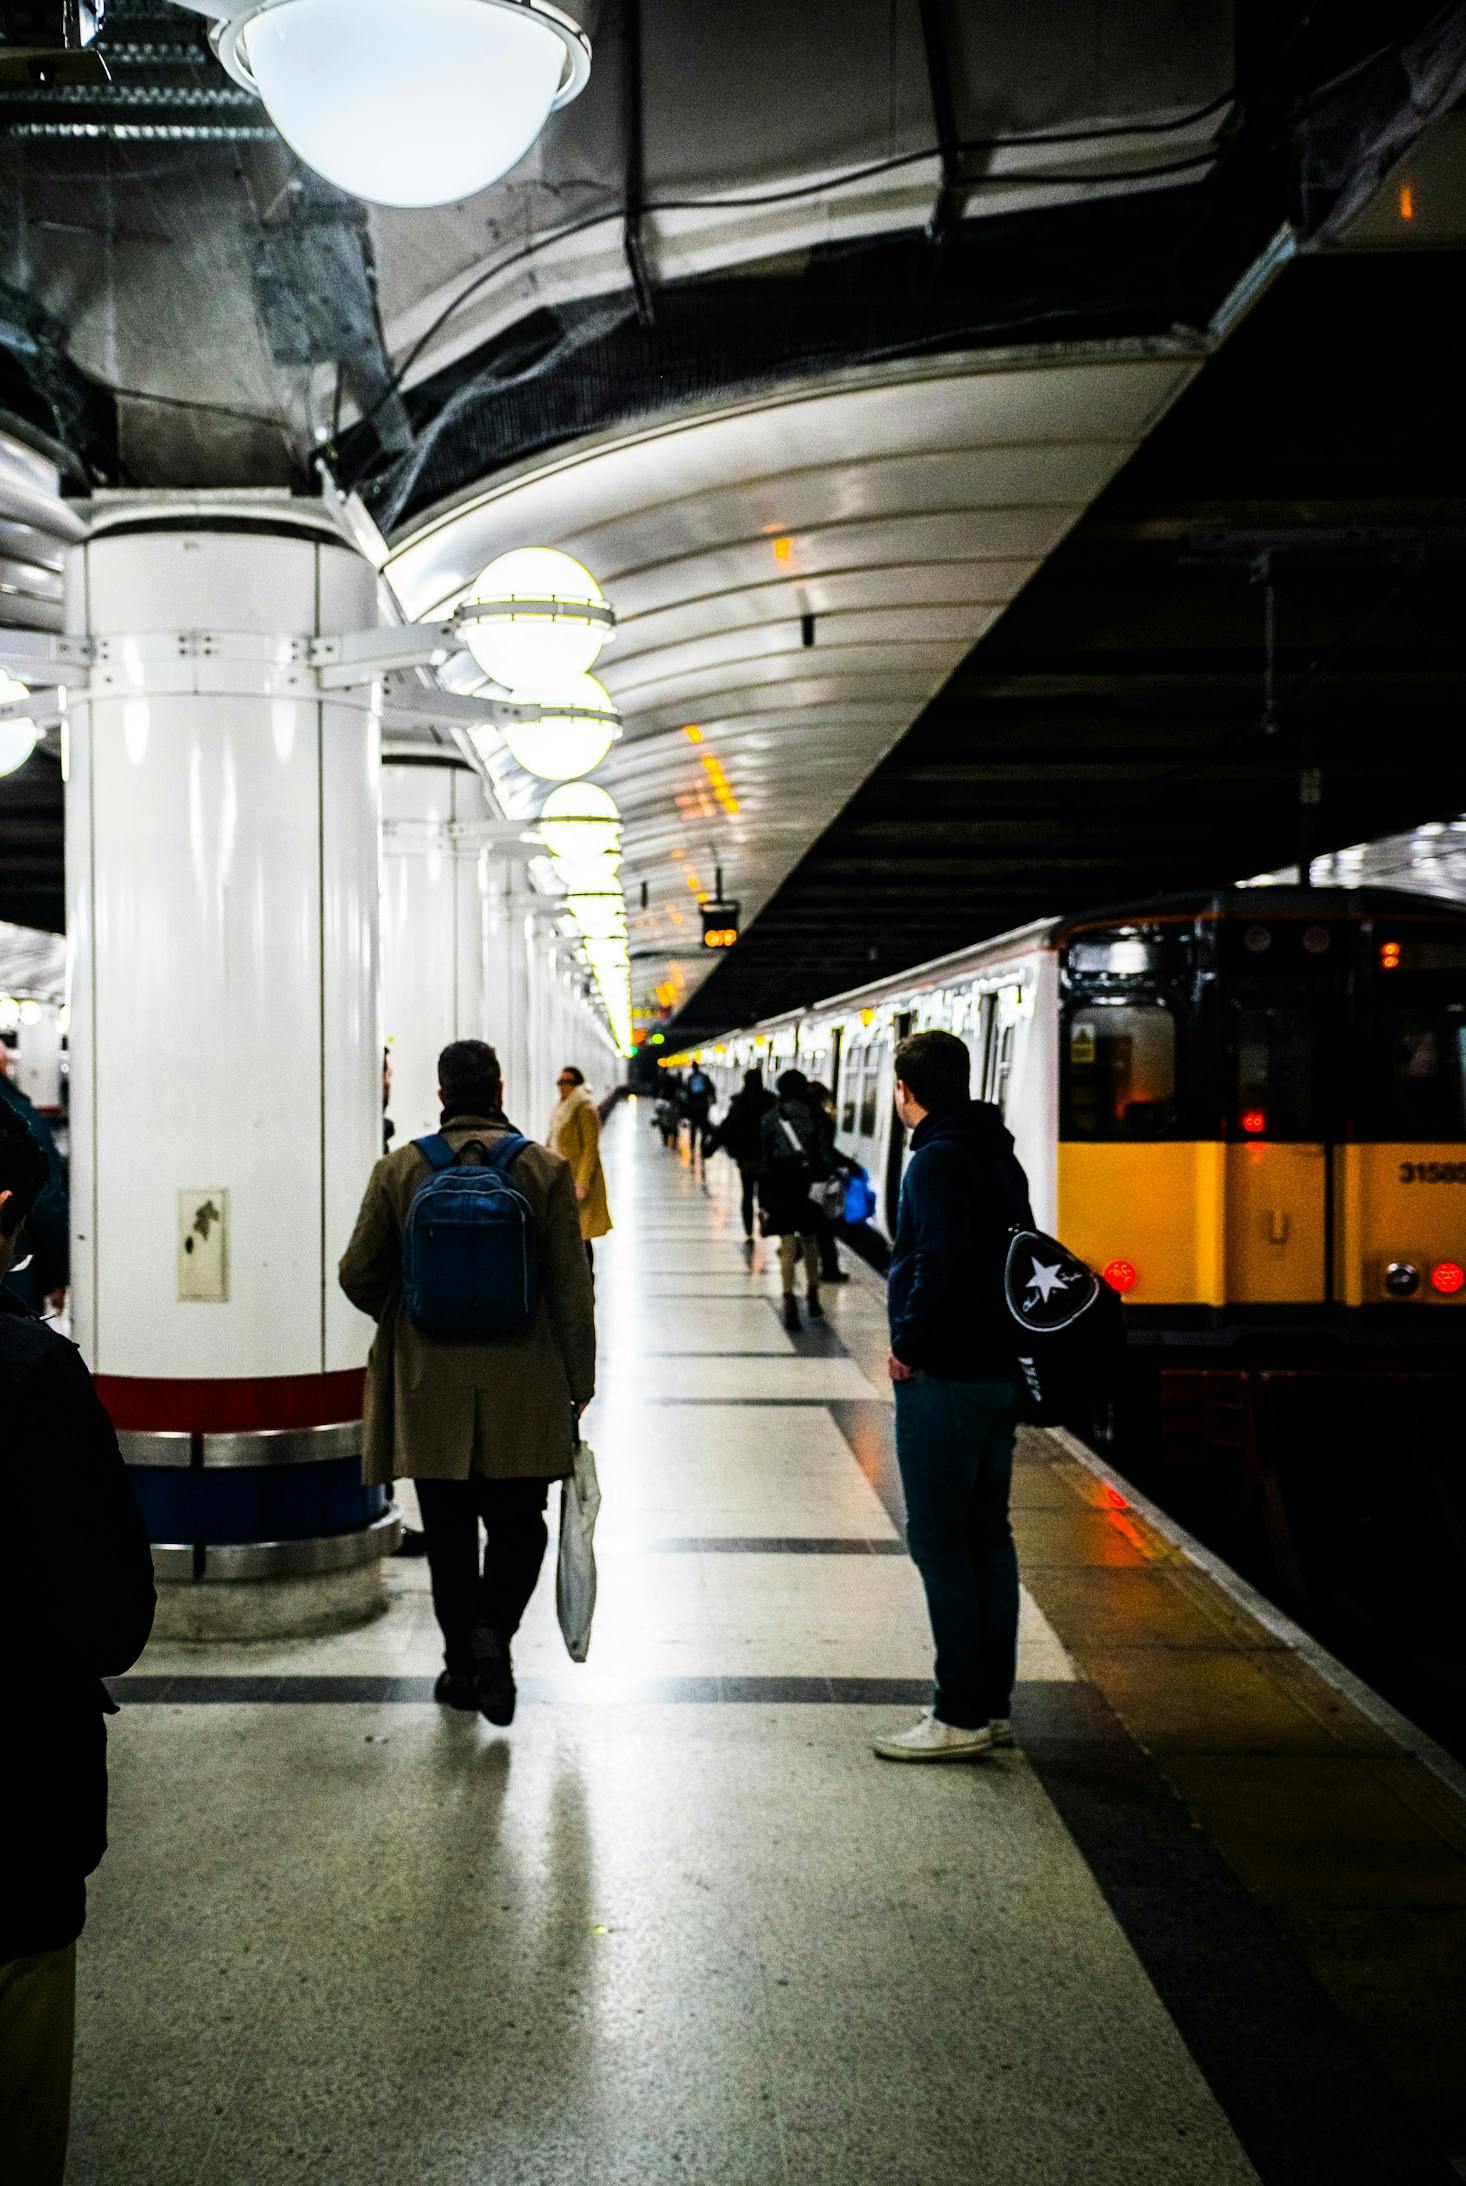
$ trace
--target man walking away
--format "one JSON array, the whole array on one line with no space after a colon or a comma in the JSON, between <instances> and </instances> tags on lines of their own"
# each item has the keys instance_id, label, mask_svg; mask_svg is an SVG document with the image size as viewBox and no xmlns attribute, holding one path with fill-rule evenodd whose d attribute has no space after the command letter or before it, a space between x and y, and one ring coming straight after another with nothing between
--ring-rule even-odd
<instances>
[{"instance_id":1,"label":"man walking away","mask_svg":"<svg viewBox=\"0 0 1466 2186\"><path fill-rule=\"evenodd\" d=\"M598 1108L579 1068L564 1065L556 1081L557 1105L551 1116L546 1144L570 1165L579 1212L580 1228L589 1262L593 1263L593 1243L613 1229L601 1156L601 1126Z\"/></svg>"},{"instance_id":2,"label":"man walking away","mask_svg":"<svg viewBox=\"0 0 1466 2186\"><path fill-rule=\"evenodd\" d=\"M744 1237L750 1244L754 1237L754 1218L758 1180L762 1165L762 1118L776 1103L765 1087L761 1070L755 1067L746 1072L741 1090L733 1096L720 1124L710 1132L707 1143L709 1152L720 1149L737 1162L741 1187L741 1218Z\"/></svg>"},{"instance_id":3,"label":"man walking away","mask_svg":"<svg viewBox=\"0 0 1466 2186\"><path fill-rule=\"evenodd\" d=\"M700 1172L705 1156L709 1121L714 1094L712 1081L700 1066L695 1065L688 1078L683 1097L684 1112L688 1120L690 1145L694 1172Z\"/></svg>"},{"instance_id":4,"label":"man walking away","mask_svg":"<svg viewBox=\"0 0 1466 2186\"><path fill-rule=\"evenodd\" d=\"M1027 1182L997 1107L968 1099L970 1056L962 1040L933 1029L903 1039L895 1054L897 1114L914 1137L902 1189L887 1286L898 1459L907 1511L908 1546L924 1585L935 1646L935 1703L909 1731L874 1741L876 1753L893 1760L962 1760L1012 1742L1009 1716L1016 1665L1019 1582L1008 1511L1018 1398L1001 1288L1008 1230L1030 1219Z\"/></svg>"},{"instance_id":5,"label":"man walking away","mask_svg":"<svg viewBox=\"0 0 1466 2186\"><path fill-rule=\"evenodd\" d=\"M6 1705L4 1797L0 1799L0 2169L15 2186L60 2186L66 2162L74 2029L76 1942L86 1915L85 1881L105 1853L107 1790L104 1715L114 1707L100 1679L127 1671L147 1641L155 1608L151 1553L108 1419L77 1351L0 1288L0 1480L10 1537L0 1636L11 1683ZM10 1268L24 1223L47 1184L47 1153L9 1108L0 1104L0 1277Z\"/></svg>"},{"instance_id":6,"label":"man walking away","mask_svg":"<svg viewBox=\"0 0 1466 2186\"><path fill-rule=\"evenodd\" d=\"M829 1174L833 1161L833 1136L827 1120L810 1101L808 1083L802 1071L790 1068L777 1079L778 1102L764 1114L761 1124L762 1175L758 1186L766 1233L778 1236L785 1329L794 1334L801 1326L794 1286L796 1267L802 1255L805 1269L808 1313L812 1322L824 1319L819 1290L818 1214L809 1197L812 1183Z\"/></svg>"},{"instance_id":7,"label":"man walking away","mask_svg":"<svg viewBox=\"0 0 1466 2186\"><path fill-rule=\"evenodd\" d=\"M509 1648L537 1582L547 1541L544 1513L550 1481L572 1471L577 1419L594 1392L595 1343L591 1281L570 1167L547 1149L525 1141L506 1174L528 1206L539 1263L539 1286L528 1325L515 1334L436 1338L415 1326L404 1306L402 1238L412 1200L435 1171L415 1141L377 1162L340 1269L340 1284L351 1302L378 1321L366 1381L363 1471L368 1483L390 1484L399 1475L414 1479L426 1534L434 1606L444 1638L445 1664L434 1697L503 1726L512 1722L516 1696ZM495 1051L479 1040L452 1042L439 1057L440 1134L455 1154L476 1161L514 1132L502 1109L501 1075ZM479 1519L488 1535L479 1568Z\"/></svg>"}]
</instances>

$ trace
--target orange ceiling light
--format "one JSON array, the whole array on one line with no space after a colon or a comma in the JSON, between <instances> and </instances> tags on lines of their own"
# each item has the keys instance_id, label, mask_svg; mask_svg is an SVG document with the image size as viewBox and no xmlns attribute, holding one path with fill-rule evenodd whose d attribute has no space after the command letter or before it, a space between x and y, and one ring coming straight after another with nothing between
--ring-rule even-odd
<instances>
[{"instance_id":1,"label":"orange ceiling light","mask_svg":"<svg viewBox=\"0 0 1466 2186\"><path fill-rule=\"evenodd\" d=\"M683 733L691 743L696 744L703 741L703 732L699 726L691 724L684 724Z\"/></svg>"},{"instance_id":2,"label":"orange ceiling light","mask_svg":"<svg viewBox=\"0 0 1466 2186\"><path fill-rule=\"evenodd\" d=\"M736 816L740 809L739 803L733 792L725 772L715 755L704 755L702 763L709 776L715 798L728 816Z\"/></svg>"}]
</instances>

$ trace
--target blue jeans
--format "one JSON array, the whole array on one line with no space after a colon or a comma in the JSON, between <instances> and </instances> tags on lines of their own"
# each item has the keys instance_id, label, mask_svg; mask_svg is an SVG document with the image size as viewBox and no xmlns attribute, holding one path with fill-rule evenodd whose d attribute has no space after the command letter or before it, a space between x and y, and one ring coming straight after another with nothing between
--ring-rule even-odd
<instances>
[{"instance_id":1,"label":"blue jeans","mask_svg":"<svg viewBox=\"0 0 1466 2186\"><path fill-rule=\"evenodd\" d=\"M920 1374L894 1386L897 1453L907 1511L908 1548L924 1585L935 1646L935 1718L958 1727L975 1728L1008 1715L1015 1678L1019 1597L1018 1571L1008 1512L1017 1412L1017 1391L1009 1379L961 1383Z\"/></svg>"}]
</instances>

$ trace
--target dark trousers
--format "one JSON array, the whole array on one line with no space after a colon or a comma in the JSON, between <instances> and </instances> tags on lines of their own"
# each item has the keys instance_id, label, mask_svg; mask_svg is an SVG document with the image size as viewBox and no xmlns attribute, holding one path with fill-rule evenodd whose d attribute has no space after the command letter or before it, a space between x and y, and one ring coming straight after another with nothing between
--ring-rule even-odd
<instances>
[{"instance_id":1,"label":"dark trousers","mask_svg":"<svg viewBox=\"0 0 1466 2186\"><path fill-rule=\"evenodd\" d=\"M741 1217L744 1236L752 1239L755 1231L755 1215L758 1180L761 1164L757 1161L738 1159L738 1166L741 1189Z\"/></svg>"},{"instance_id":2,"label":"dark trousers","mask_svg":"<svg viewBox=\"0 0 1466 2186\"><path fill-rule=\"evenodd\" d=\"M506 1644L515 1635L538 1578L548 1539L544 1513L550 1483L546 1478L491 1479L475 1474L462 1481L423 1479L414 1481L423 1521L434 1607L444 1638L447 1669L464 1675L472 1670L471 1634L476 1625L489 1625ZM487 1535L480 1569L478 1528L481 1518Z\"/></svg>"},{"instance_id":3,"label":"dark trousers","mask_svg":"<svg viewBox=\"0 0 1466 2186\"><path fill-rule=\"evenodd\" d=\"M1008 1511L1018 1398L1011 1381L954 1382L920 1374L894 1386L897 1452L907 1511L908 1547L924 1586L935 1646L936 1718L957 1727L976 1728L1009 1714L1015 1677L1019 1597L1018 1570Z\"/></svg>"}]
</instances>

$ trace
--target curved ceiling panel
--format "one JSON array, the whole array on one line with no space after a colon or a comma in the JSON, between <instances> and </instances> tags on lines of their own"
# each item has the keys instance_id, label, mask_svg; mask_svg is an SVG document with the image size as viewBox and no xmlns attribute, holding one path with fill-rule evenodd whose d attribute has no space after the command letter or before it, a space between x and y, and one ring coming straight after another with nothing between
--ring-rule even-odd
<instances>
[{"instance_id":1,"label":"curved ceiling panel","mask_svg":"<svg viewBox=\"0 0 1466 2186\"><path fill-rule=\"evenodd\" d=\"M596 669L621 708L625 733L597 774L621 805L638 1001L682 999L703 972L696 899L721 882L753 917L1196 371L1200 351L1135 346L1084 356L1031 353L929 360L808 385L683 417L666 427L578 445L437 512L393 553L386 572L408 614L444 613L499 551L526 543L560 546L591 566L617 606L619 631ZM506 809L517 816L536 810L541 790L500 751L489 762Z\"/></svg>"}]
</instances>

